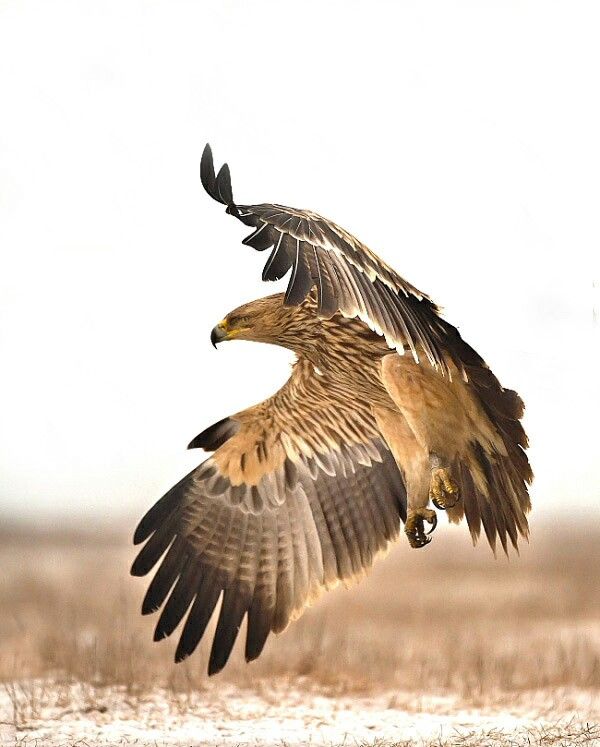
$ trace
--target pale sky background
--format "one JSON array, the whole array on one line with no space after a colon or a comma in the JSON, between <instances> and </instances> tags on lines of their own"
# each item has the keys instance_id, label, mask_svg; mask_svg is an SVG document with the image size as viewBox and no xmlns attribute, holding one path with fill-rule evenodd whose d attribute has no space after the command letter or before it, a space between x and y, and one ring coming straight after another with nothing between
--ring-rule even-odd
<instances>
[{"instance_id":1,"label":"pale sky background","mask_svg":"<svg viewBox=\"0 0 600 747\"><path fill-rule=\"evenodd\" d=\"M235 196L246 202L276 201L317 210L348 228L446 309L446 315L489 362L505 385L517 389L525 400L536 480L533 495L537 516L556 509L600 517L600 321L600 259L600 11L597 2L538 2L218 2L4 2L0 3L0 496L2 515L95 521L136 515L152 503L202 457L184 449L191 438L212 422L270 395L288 377L289 352L242 342L211 348L209 330L231 307L286 287L259 281L265 257L240 244L247 231L201 190L197 171L203 145L210 140L218 163L229 161Z\"/></svg>"}]
</instances>

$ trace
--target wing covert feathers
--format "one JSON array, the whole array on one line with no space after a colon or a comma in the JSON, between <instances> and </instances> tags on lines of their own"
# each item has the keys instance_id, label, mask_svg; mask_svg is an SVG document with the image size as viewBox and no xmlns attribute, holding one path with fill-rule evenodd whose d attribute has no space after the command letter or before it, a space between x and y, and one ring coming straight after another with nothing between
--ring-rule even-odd
<instances>
[{"instance_id":1,"label":"wing covert feathers","mask_svg":"<svg viewBox=\"0 0 600 747\"><path fill-rule=\"evenodd\" d=\"M318 314L326 319L338 311L349 318L358 317L384 338L390 347L401 352L408 348L418 363L420 354L444 374L449 373L444 337L438 308L427 296L401 277L366 246L338 225L309 210L298 210L277 204L237 205L233 200L229 170L225 164L215 177L212 152L208 144L204 150L201 162L201 181L209 195L226 206L226 211L254 229L242 242L259 251L272 249L263 271L263 280L278 280L291 270L284 303L298 306L315 286L317 290Z\"/></svg>"},{"instance_id":2,"label":"wing covert feathers","mask_svg":"<svg viewBox=\"0 0 600 747\"><path fill-rule=\"evenodd\" d=\"M247 621L246 660L258 658L270 632L280 632L328 587L362 576L378 554L397 536L406 508L406 492L398 469L371 416L329 398L318 409L306 394L323 385L309 376L312 368L298 362L288 383L270 400L217 423L195 439L192 444L217 451L182 480L150 509L136 530L134 542L145 543L132 566L133 575L144 575L158 564L141 609L146 614L162 608L155 630L155 640L169 635L183 622L175 660L189 656L202 638L220 598L221 602L209 660L209 674L217 672L226 664L244 617Z\"/></svg>"}]
</instances>

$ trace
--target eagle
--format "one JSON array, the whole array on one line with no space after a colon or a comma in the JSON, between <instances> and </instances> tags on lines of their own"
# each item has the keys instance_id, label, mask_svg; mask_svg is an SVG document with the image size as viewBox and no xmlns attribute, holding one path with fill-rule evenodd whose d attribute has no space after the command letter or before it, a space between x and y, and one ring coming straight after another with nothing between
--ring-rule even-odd
<instances>
[{"instance_id":1,"label":"eagle","mask_svg":"<svg viewBox=\"0 0 600 747\"><path fill-rule=\"evenodd\" d=\"M495 553L497 539L505 552L528 535L529 493L532 473L526 453L527 438L521 422L524 406L517 392L504 388L482 358L441 315L439 307L343 228L313 212L268 203L249 205L235 203L227 163L215 174L211 149L206 145L199 170L205 191L252 231L242 242L258 251L270 250L261 278L274 282L290 272L287 290L237 307L215 326L210 335L213 344L236 339L276 344L296 354L289 380L267 400L222 419L196 436L187 447L212 453L149 509L135 530L134 544L145 543L133 563L132 574L142 576L158 565L143 600L142 615L162 609L154 633L155 641L171 635L184 619L174 659L181 662L196 649L221 598L208 666L209 676L220 671L227 662L244 619L246 623L245 659L250 662L260 656L270 632L280 633L326 590L359 579L399 535L402 523L410 548L423 548L431 541L438 511L445 511L451 522L465 520L475 543L482 529Z\"/></svg>"}]
</instances>

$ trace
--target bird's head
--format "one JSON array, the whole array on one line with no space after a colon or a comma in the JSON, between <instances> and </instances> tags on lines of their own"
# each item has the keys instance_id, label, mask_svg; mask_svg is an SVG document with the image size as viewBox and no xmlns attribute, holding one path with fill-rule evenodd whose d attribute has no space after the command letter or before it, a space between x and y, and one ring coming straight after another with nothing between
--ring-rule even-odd
<instances>
[{"instance_id":1,"label":"bird's head","mask_svg":"<svg viewBox=\"0 0 600 747\"><path fill-rule=\"evenodd\" d=\"M215 347L220 342L235 339L263 342L295 348L297 341L306 335L306 321L300 307L286 307L283 303L283 293L249 302L239 307L230 312L212 329L210 337L212 343Z\"/></svg>"}]
</instances>

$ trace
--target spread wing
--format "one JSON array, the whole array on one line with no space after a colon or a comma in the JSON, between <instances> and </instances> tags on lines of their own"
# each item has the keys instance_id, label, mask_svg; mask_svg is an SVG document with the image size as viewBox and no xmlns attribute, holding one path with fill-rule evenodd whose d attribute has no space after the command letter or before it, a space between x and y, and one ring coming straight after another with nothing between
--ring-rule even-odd
<instances>
[{"instance_id":1,"label":"spread wing","mask_svg":"<svg viewBox=\"0 0 600 747\"><path fill-rule=\"evenodd\" d=\"M276 204L238 205L233 200L229 168L225 163L215 177L211 148L206 145L201 162L201 179L204 187L211 197L227 206L227 212L255 230L242 242L260 251L272 248L261 277L265 280L280 280L291 268L291 274L285 297L286 305L299 305L315 285L317 289L319 316L330 317L338 311L349 318L358 317L386 339L387 344L402 353L407 346L417 361L423 352L431 364L443 373L449 373L446 355L454 358L453 351L445 346L446 325L440 317L438 308L428 297L402 278L367 247L338 225L311 211L293 209ZM454 362L462 370L460 358Z\"/></svg>"},{"instance_id":2,"label":"spread wing","mask_svg":"<svg viewBox=\"0 0 600 747\"><path fill-rule=\"evenodd\" d=\"M176 485L148 511L135 531L134 543L145 542L132 567L133 575L144 575L161 561L143 602L144 615L163 607L155 631L155 641L171 634L186 615L176 652L176 662L188 656L198 645L221 595L222 601L209 661L209 674L220 671L226 663L243 620L247 615L246 660L258 658L270 632L279 632L326 588L361 575L370 567L376 554L397 536L407 506L403 480L367 405L348 403L343 394L327 386L327 377L316 375L310 362L299 360L287 384L269 400L215 424L193 440L189 447L201 447L215 453Z\"/></svg>"}]
</instances>

